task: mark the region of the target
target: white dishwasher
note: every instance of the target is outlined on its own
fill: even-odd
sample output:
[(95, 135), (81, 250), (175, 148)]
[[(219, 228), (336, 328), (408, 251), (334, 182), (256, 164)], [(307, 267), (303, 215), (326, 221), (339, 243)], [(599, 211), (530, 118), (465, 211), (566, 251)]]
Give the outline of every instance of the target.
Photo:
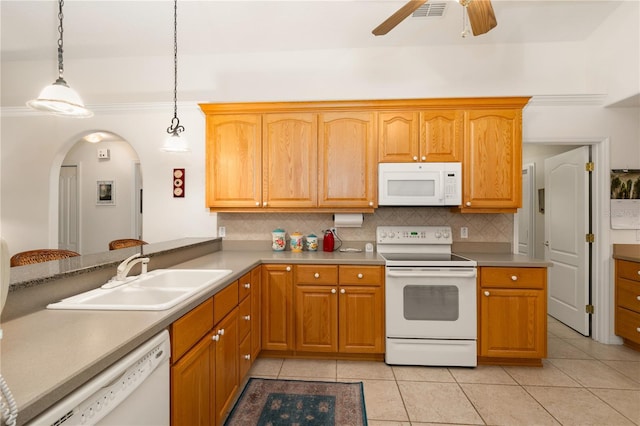
[(107, 425), (118, 426), (161, 426), (170, 424), (170, 344), (168, 331), (166, 329), (130, 353), (33, 420), (28, 424), (35, 426)]

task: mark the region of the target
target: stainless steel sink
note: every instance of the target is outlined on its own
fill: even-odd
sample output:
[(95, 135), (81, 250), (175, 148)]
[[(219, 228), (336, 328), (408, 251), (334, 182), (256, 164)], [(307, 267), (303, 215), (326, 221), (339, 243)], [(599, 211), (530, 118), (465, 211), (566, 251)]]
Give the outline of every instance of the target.
[(116, 288), (100, 288), (79, 294), (48, 305), (47, 309), (84, 310), (167, 310), (202, 290), (218, 283), (232, 272), (231, 270), (217, 270), (160, 269), (132, 278)]

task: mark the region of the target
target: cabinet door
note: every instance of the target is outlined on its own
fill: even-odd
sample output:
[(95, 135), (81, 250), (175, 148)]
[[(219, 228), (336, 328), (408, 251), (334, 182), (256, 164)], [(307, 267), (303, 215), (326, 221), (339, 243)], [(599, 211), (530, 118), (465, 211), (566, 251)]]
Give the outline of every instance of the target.
[(293, 306), (292, 269), (291, 265), (262, 265), (262, 281), (261, 285), (262, 303), (262, 350), (279, 350), (284, 351), (293, 349), (293, 334), (292, 330), (293, 318)]
[(547, 337), (546, 324), (546, 299), (544, 290), (534, 290), (482, 288), (480, 294), (480, 356), (515, 358), (546, 358), (546, 341)]
[(296, 296), (295, 301), (296, 349), (301, 351), (328, 352), (338, 352), (338, 309), (337, 284), (316, 286), (310, 285), (296, 285), (295, 292)]
[(338, 113), (321, 113), (319, 119), (319, 173), (318, 206), (323, 207), (348, 208), (361, 208), (367, 210), (377, 207), (377, 147), (376, 143), (374, 113), (364, 112), (342, 112)]
[(214, 424), (213, 417), (213, 399), (215, 382), (214, 377), (215, 360), (214, 345), (210, 335), (206, 335), (181, 359), (171, 367), (171, 424), (175, 426), (190, 426), (194, 425), (207, 426)]
[(207, 117), (206, 152), (206, 189), (207, 203), (208, 207), (233, 208), (256, 208), (261, 206), (262, 200), (261, 172), (262, 168), (261, 159), (261, 116), (252, 114), (240, 114), (236, 115), (213, 115)]
[(487, 209), (492, 208), (513, 211), (521, 206), (521, 144), (521, 127), (522, 115), (521, 110), (507, 109), (503, 110), (484, 110), (470, 111), (466, 112), (463, 172), (463, 209)]
[(231, 407), (232, 402), (239, 385), (239, 356), (238, 323), (238, 309), (236, 308), (223, 319), (214, 329), (217, 334), (218, 338), (214, 345), (215, 349), (215, 409), (216, 423), (220, 425), (222, 420)]
[(345, 286), (340, 288), (339, 301), (339, 351), (351, 353), (384, 353), (384, 316), (383, 287)]
[(292, 113), (290, 114), (264, 114), (263, 119), (263, 206), (277, 208), (300, 207), (317, 207), (317, 114), (309, 113)]
[(378, 162), (408, 162), (419, 161), (419, 113), (415, 112), (382, 112), (378, 114)]
[(420, 161), (435, 162), (457, 162), (462, 161), (462, 151), (463, 137), (464, 115), (463, 111), (425, 111), (420, 113)]
[(255, 361), (261, 350), (261, 285), (261, 267), (256, 267), (251, 272), (251, 329), (250, 333), (251, 337), (251, 348), (252, 362)]

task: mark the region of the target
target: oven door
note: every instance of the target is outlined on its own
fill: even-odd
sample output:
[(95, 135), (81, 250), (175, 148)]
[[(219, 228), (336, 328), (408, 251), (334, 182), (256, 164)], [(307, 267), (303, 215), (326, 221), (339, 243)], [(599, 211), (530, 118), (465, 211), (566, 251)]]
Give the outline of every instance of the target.
[(388, 267), (386, 269), (386, 333), (388, 338), (433, 339), (476, 339), (477, 333), (476, 280), (476, 268), (416, 267)]

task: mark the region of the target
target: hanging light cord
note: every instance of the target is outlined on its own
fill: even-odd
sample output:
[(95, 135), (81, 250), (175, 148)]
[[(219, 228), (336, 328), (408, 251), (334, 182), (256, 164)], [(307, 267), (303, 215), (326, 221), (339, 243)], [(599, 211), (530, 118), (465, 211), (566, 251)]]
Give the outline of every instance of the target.
[(63, 63), (63, 16), (63, 10), (62, 12), (64, 1), (60, 0), (59, 3), (59, 10), (58, 14), (59, 24), (58, 28), (59, 36), (57, 43), (58, 45), (58, 68), (59, 74), (57, 82), (63, 82), (66, 86), (66, 82), (64, 82), (63, 75), (64, 68)]
[(177, 0), (174, 0), (174, 94), (174, 116), (171, 122), (171, 124), (167, 129), (167, 133), (171, 134), (175, 136), (184, 131), (184, 127), (181, 125), (177, 116), (177, 69), (178, 65), (177, 60)]

